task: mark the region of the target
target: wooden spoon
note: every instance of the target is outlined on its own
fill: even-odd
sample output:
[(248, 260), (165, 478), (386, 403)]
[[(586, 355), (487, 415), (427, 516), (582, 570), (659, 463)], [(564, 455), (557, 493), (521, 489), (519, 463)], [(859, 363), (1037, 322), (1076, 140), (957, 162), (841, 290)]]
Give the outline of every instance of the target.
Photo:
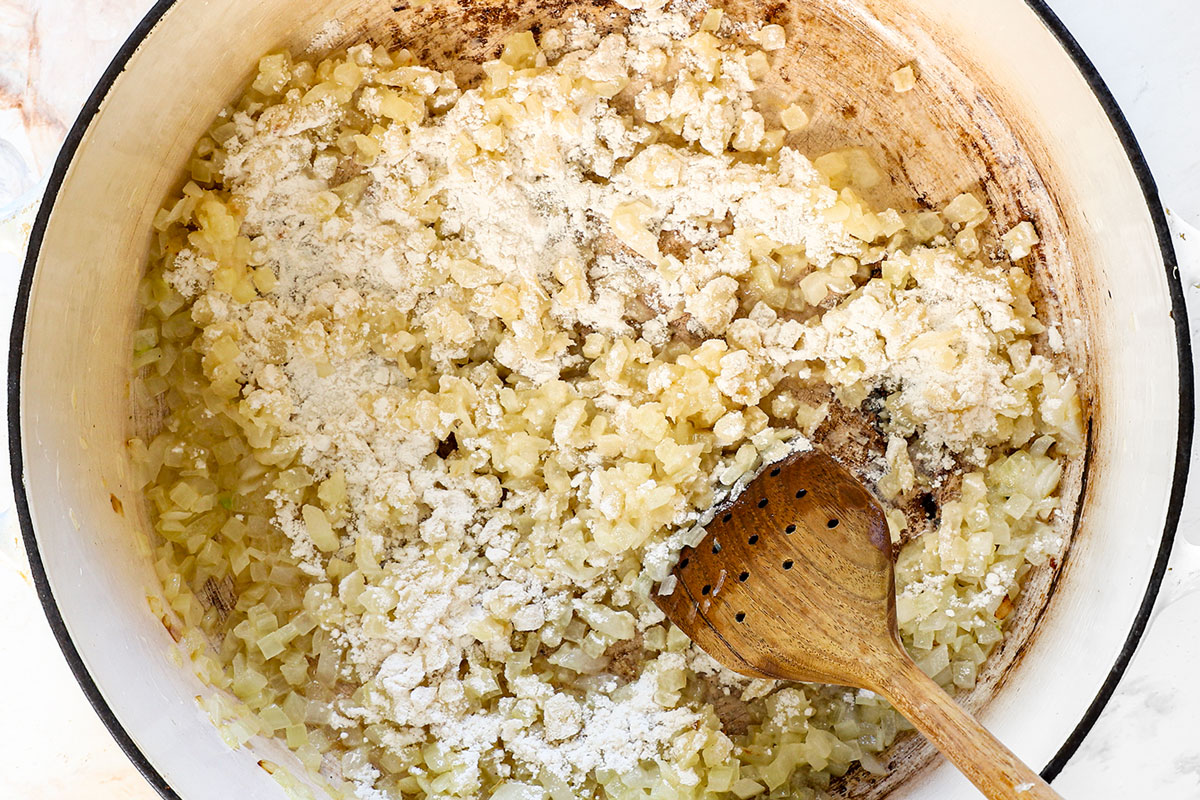
[(713, 658), (736, 673), (755, 677), (837, 684), (868, 689), (886, 698), (991, 800), (1062, 800), (1059, 795), (918, 668), (903, 648), (898, 634), (890, 536), (882, 508), (862, 484), (829, 456), (806, 451), (769, 467), (727, 508), (719, 512), (707, 528), (708, 536), (697, 548), (685, 548), (674, 571), (677, 582), (672, 593), (655, 598), (667, 617)]

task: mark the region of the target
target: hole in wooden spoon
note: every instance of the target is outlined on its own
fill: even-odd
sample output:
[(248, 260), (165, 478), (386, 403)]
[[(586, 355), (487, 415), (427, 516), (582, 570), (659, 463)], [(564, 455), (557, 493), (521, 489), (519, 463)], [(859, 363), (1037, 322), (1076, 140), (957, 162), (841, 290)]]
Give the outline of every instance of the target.
[(710, 594), (712, 589), (711, 585), (706, 584), (702, 588), (701, 593), (706, 596)]
[(792, 569), (795, 563), (791, 560), (787, 560), (783, 562), (783, 569), (788, 570)]
[(759, 536), (756, 534), (749, 536), (748, 542), (751, 546), (757, 544), (759, 540)]
[(739, 582), (743, 582), (747, 581), (749, 576), (749, 572), (743, 571), (738, 578)]
[(736, 621), (740, 623), (744, 622), (746, 616), (745, 612), (738, 612), (735, 616)]
[(800, 489), (795, 493), (795, 497), (799, 499), (805, 497), (808, 491), (804, 489)]
[(837, 527), (839, 523), (839, 520), (835, 518), (836, 519), (830, 519), (827, 523), (827, 527), (831, 529)]
[(796, 529), (796, 525), (790, 524), (786, 527), (785, 532), (786, 534), (790, 534), (794, 533)]
[(762, 498), (757, 505), (760, 509), (765, 508), (768, 504), (768, 498)]

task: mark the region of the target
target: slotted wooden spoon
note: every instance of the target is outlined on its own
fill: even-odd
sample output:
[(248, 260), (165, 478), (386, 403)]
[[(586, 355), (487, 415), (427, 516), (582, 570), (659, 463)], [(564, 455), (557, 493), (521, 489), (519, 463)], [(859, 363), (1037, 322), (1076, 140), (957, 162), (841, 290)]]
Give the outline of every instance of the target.
[(708, 536), (697, 548), (685, 548), (675, 569), (676, 586), (671, 594), (657, 596), (658, 605), (693, 641), (724, 666), (747, 676), (837, 684), (868, 689), (885, 697), (991, 800), (1062, 800), (1058, 794), (920, 670), (904, 650), (897, 629), (891, 544), (883, 509), (861, 483), (829, 456), (809, 451), (795, 455), (768, 468), (707, 526)]

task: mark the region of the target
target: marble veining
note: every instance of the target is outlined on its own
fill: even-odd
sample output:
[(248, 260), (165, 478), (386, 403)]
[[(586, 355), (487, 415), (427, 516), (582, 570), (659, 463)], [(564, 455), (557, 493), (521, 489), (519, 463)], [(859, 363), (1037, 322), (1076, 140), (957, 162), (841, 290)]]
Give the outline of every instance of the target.
[(49, 168), (68, 129), (83, 102), (116, 49), (152, 3), (147, 0), (0, 0), (0, 218), (34, 199), (36, 187)]

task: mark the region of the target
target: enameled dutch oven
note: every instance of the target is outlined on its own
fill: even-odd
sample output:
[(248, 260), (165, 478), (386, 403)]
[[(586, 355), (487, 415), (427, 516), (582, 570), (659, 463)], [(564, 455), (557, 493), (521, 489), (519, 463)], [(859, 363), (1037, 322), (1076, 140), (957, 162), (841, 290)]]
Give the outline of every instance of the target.
[[(1081, 378), (1090, 429), (1087, 457), (1067, 472), (1059, 529), (1072, 540), (1066, 556), (1031, 576), (1007, 641), (966, 703), (1020, 756), (1052, 779), (1070, 759), (1116, 685), (1145, 625), (1166, 564), (1182, 498), (1192, 426), (1192, 376), (1181, 289), (1165, 221), (1151, 177), (1121, 113), (1077, 44), (1039, 0), (731, 0), (723, 6), (730, 18), (779, 22), (790, 31), (782, 72), (811, 97), (815, 114), (802, 147), (813, 155), (848, 144), (868, 147), (891, 175), (871, 200), (904, 206), (939, 205), (965, 189), (986, 193), (999, 224), (1032, 218), (1043, 236), (1032, 268), (1044, 313), (1057, 319)], [(33, 232), (12, 333), (8, 398), (12, 471), (25, 540), (42, 601), (63, 650), (91, 702), (132, 760), (164, 797), (191, 800), (282, 798), (282, 791), (257, 762), (295, 763), (274, 741), (231, 752), (195, 700), (209, 690), (168, 658), (172, 640), (146, 600), (158, 591), (144, 541), (150, 528), (125, 455), (125, 443), (140, 423), (129, 404), (131, 336), (138, 313), (134, 291), (147, 261), (153, 212), (177, 183), (190, 150), (217, 110), (241, 92), (261, 55), (276, 48), (331, 47), (364, 39), (408, 47), (428, 63), (470, 74), (475, 60), (493, 56), (503, 36), (579, 12), (606, 30), (620, 25), (627, 11), (601, 0), (387, 0), (255, 0), (163, 0), (139, 24), (91, 95), (54, 168)], [(841, 789), (856, 797), (971, 798), (973, 790), (946, 765), (931, 766), (929, 750), (915, 737), (892, 751), (893, 774), (882, 780), (851, 774)], [(886, 75), (911, 61), (921, 75), (916, 90), (892, 92)]]

